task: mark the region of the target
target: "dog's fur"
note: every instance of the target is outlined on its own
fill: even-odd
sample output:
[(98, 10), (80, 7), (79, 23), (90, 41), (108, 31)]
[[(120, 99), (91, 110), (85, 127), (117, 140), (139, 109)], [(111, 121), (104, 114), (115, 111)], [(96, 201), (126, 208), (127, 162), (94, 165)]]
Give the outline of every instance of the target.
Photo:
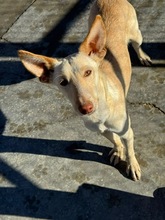
[(127, 44), (131, 42), (141, 62), (147, 65), (151, 62), (150, 58), (143, 52), (140, 46), (142, 42), (142, 37), (139, 29), (135, 11), (131, 4), (124, 0), (98, 0), (94, 2), (91, 10), (89, 20), (89, 32), (87, 36), (80, 46), (79, 52), (60, 60), (39, 55), (34, 54), (23, 50), (19, 50), (19, 56), (23, 64), (28, 70), (39, 78), (41, 82), (51, 83), (58, 86), (61, 91), (66, 95), (71, 102), (76, 112), (81, 116), (86, 126), (90, 129), (99, 132), (113, 143), (114, 147), (110, 153), (110, 162), (116, 165), (124, 156), (124, 145), (126, 148), (126, 153), (128, 164), (126, 173), (131, 174), (133, 180), (138, 180), (141, 176), (141, 171), (139, 165), (135, 156), (133, 144), (134, 140), (130, 119), (126, 109), (126, 96), (129, 88), (131, 76), (131, 64)]

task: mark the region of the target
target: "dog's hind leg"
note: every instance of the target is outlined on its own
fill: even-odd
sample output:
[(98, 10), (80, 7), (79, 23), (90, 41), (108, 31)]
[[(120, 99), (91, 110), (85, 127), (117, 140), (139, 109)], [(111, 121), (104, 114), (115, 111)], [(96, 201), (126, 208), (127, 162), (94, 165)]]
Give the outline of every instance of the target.
[(152, 62), (149, 56), (142, 50), (141, 46), (143, 38), (142, 37), (141, 31), (140, 31), (138, 22), (136, 13), (134, 9), (135, 8), (132, 8), (130, 16), (130, 19), (128, 21), (128, 25), (129, 29), (128, 34), (129, 41), (131, 42), (134, 49), (137, 54), (138, 57), (141, 63), (144, 65), (150, 66), (150, 65)]
[(150, 65), (152, 62), (150, 58), (142, 49), (140, 45), (142, 44), (142, 37), (141, 32), (138, 28), (137, 30), (135, 30), (132, 36), (131, 42), (133, 47), (136, 52), (139, 59), (142, 64), (145, 65), (150, 66)]

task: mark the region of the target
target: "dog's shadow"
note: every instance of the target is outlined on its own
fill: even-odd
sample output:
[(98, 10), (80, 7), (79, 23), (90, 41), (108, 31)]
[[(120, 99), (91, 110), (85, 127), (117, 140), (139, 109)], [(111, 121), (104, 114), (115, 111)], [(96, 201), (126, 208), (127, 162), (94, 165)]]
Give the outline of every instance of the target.
[[(101, 163), (108, 166), (113, 166), (114, 168), (113, 164), (110, 164), (109, 155), (109, 153), (112, 148), (107, 147), (105, 146), (101, 146), (85, 142), (86, 141), (69, 141), (55, 140), (39, 139), (25, 138), (19, 137), (5, 136), (1, 136), (0, 139), (0, 143), (1, 147), (0, 149), (0, 153), (6, 152), (19, 153), (33, 154), (40, 155), (44, 155), (54, 157), (58, 157), (67, 158), (75, 160), (93, 161), (94, 162)], [(125, 161), (121, 161), (115, 167), (125, 178), (126, 176), (126, 163)]]
[[(112, 149), (111, 147), (102, 146), (96, 145), (91, 144), (84, 141), (80, 141), (82, 142), (75, 142), (71, 144), (71, 145), (66, 148), (67, 152), (73, 156), (74, 155), (80, 157), (77, 159), (92, 161), (98, 162), (106, 165), (111, 166), (115, 168), (125, 177), (131, 178), (126, 175), (127, 162), (122, 160), (116, 165), (114, 166), (112, 162), (110, 165), (110, 158), (109, 154)], [(75, 157), (74, 159), (76, 159)]]
[[(112, 148), (111, 147), (96, 145), (97, 144), (88, 143), (84, 141), (73, 141), (57, 140), (39, 139), (23, 137), (6, 136), (2, 135), (5, 128), (6, 120), (7, 120), (5, 116), (1, 110), (0, 113), (0, 153), (5, 153), (9, 152), (16, 153), (22, 153), (38, 155), (42, 155), (54, 157), (69, 158), (69, 159), (78, 160), (91, 161), (101, 163), (108, 166), (113, 166), (113, 164), (110, 164), (109, 153), (110, 152)], [(125, 161), (121, 161), (114, 167), (125, 177), (127, 177), (126, 172), (126, 168), (127, 164)], [(127, 178), (131, 179), (131, 177)]]

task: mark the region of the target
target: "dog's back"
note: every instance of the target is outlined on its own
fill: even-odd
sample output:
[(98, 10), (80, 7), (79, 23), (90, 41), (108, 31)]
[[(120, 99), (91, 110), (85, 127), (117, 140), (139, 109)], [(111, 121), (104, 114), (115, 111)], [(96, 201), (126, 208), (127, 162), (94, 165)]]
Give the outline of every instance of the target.
[(94, 2), (94, 3), (90, 13), (89, 20), (89, 28), (91, 25), (96, 15), (99, 14), (102, 16), (105, 25), (107, 36), (106, 44), (107, 52), (106, 58), (110, 61), (114, 70), (121, 83), (126, 95), (129, 87), (131, 76), (131, 65), (130, 58), (128, 50), (128, 44), (132, 37), (135, 27), (138, 28), (138, 25), (135, 11), (131, 4), (126, 0), (98, 0)]

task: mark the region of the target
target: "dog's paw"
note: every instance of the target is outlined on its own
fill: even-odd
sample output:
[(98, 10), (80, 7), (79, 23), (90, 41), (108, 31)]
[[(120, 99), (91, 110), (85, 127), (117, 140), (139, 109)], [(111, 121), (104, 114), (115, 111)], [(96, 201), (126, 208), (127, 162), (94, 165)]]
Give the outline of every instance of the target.
[(114, 166), (118, 164), (120, 161), (124, 159), (124, 149), (122, 148), (118, 149), (120, 150), (112, 149), (109, 154), (110, 159), (110, 163), (114, 165)]
[(131, 177), (134, 181), (140, 180), (141, 176), (141, 170), (139, 165), (136, 159), (136, 158), (132, 159), (131, 159), (128, 164), (127, 166), (127, 170), (126, 171), (127, 175)]
[(142, 51), (140, 53), (139, 59), (142, 65), (151, 66), (152, 62), (151, 58), (145, 53)]

